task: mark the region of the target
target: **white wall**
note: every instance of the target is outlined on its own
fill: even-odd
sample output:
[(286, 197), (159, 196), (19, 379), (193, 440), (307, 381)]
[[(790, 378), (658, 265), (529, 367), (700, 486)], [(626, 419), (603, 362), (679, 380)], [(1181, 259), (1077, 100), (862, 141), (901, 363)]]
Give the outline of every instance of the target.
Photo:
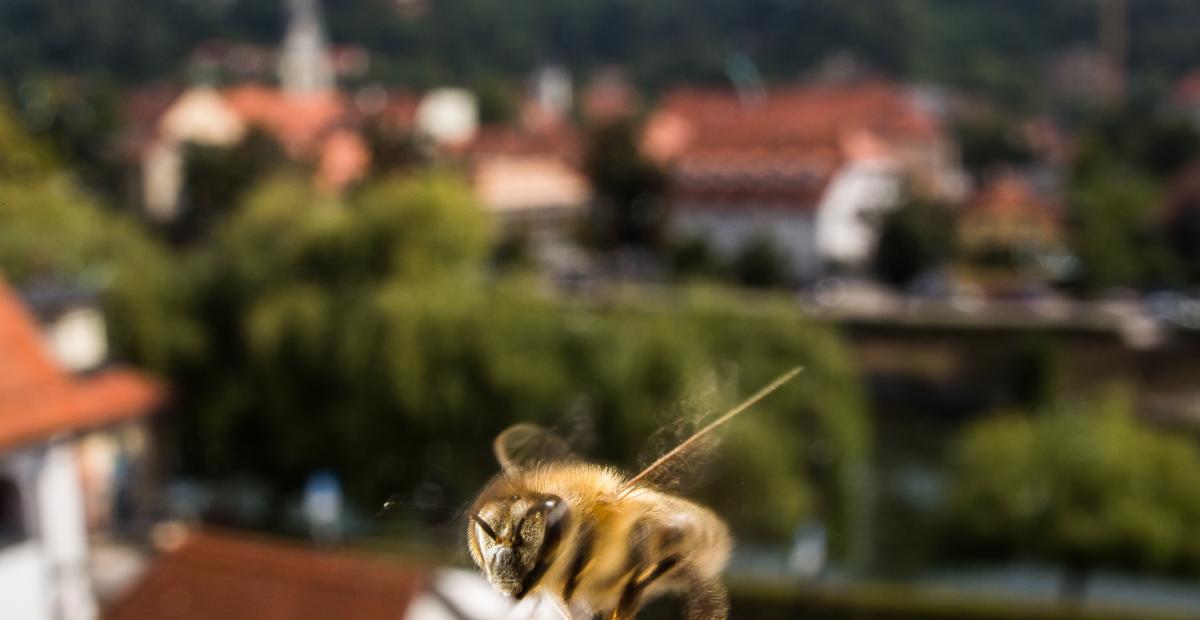
[(24, 523), (25, 539), (0, 548), (0, 618), (20, 620), (52, 620), (50, 573), (38, 537), (40, 529), (38, 521), (37, 481), (43, 468), (43, 453), (40, 447), (0, 455), (0, 475), (15, 484), (20, 494), (21, 511)]
[(43, 463), (36, 480), (39, 534), (51, 575), (57, 619), (66, 620), (91, 620), (99, 614), (91, 588), (87, 565), (88, 542), (82, 492), (76, 459), (74, 442), (54, 442), (46, 450)]
[(41, 548), (32, 539), (22, 543), (6, 547), (0, 548), (0, 616), (8, 620), (50, 620), (51, 616), (46, 566)]
[(845, 165), (835, 176), (824, 193), (817, 209), (816, 234), (817, 245), (822, 258), (849, 266), (861, 266), (873, 256), (878, 234), (877, 224), (883, 213), (898, 205), (901, 195), (901, 177), (896, 167), (884, 160), (866, 160)]
[(822, 265), (817, 251), (814, 219), (811, 211), (793, 205), (780, 207), (735, 205), (724, 207), (717, 205), (696, 205), (680, 204), (675, 207), (671, 222), (672, 237), (682, 239), (698, 236), (706, 238), (715, 252), (726, 258), (734, 256), (748, 243), (762, 236), (769, 237), (778, 248), (789, 255), (793, 275), (804, 278), (817, 276)]

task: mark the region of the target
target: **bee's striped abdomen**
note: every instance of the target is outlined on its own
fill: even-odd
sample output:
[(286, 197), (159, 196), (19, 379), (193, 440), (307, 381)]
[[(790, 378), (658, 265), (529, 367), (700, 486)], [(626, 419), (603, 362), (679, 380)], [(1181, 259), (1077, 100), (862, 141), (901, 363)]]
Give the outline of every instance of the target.
[(562, 597), (566, 602), (571, 600), (578, 586), (581, 574), (592, 554), (595, 541), (595, 527), (589, 520), (581, 523), (576, 535), (576, 541), (568, 564), (562, 592)]

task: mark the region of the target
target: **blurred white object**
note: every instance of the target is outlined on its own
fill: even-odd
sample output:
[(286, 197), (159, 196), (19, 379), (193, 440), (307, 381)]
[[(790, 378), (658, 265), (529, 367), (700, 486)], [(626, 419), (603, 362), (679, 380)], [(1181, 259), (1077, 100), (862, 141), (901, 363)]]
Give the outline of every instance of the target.
[(552, 602), (538, 599), (530, 599), (517, 604), (495, 592), (482, 576), (473, 571), (458, 569), (444, 569), (434, 575), (431, 585), (410, 604), (404, 620), (461, 620), (465, 618), (483, 620), (502, 618), (519, 618), (533, 620), (561, 620)]
[(175, 101), (164, 115), (159, 126), (160, 135), (166, 141), (177, 144), (192, 143), (213, 146), (230, 146), (241, 140), (247, 128), (242, 118), (213, 87), (196, 87), (186, 91)]
[(317, 0), (289, 0), (289, 23), (279, 60), (280, 83), (288, 94), (301, 96), (330, 91), (334, 86), (334, 68), (327, 44), (321, 12)]
[(559, 65), (546, 65), (536, 71), (532, 80), (534, 96), (539, 105), (543, 107), (562, 118), (566, 117), (570, 113), (573, 102), (573, 90), (571, 73), (565, 68)]
[(788, 559), (788, 568), (793, 574), (808, 578), (816, 577), (825, 569), (827, 558), (827, 535), (825, 527), (817, 522), (811, 522), (798, 528), (794, 536), (794, 541)]
[(421, 99), (416, 112), (417, 132), (429, 138), (439, 145), (454, 145), (466, 143), (474, 137), (478, 127), (478, 104), (473, 94), (464, 89), (443, 88), (432, 90)]
[(822, 259), (860, 268), (873, 254), (878, 235), (878, 222), (884, 213), (899, 205), (901, 194), (901, 174), (898, 166), (887, 157), (874, 157), (850, 162), (837, 172), (822, 196), (816, 211), (816, 240)]
[(320, 471), (310, 476), (306, 484), (303, 503), (303, 511), (313, 540), (320, 543), (333, 543), (340, 537), (342, 516), (342, 495), (339, 481), (332, 472)]
[(65, 312), (44, 328), (47, 341), (56, 360), (64, 368), (72, 372), (82, 372), (99, 367), (106, 360), (108, 352), (104, 317), (96, 307), (81, 307)]

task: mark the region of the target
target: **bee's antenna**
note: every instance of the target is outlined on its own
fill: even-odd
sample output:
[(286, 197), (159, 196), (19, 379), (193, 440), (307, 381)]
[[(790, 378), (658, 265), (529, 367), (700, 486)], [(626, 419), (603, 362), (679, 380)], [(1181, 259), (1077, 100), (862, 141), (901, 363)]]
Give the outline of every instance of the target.
[(683, 451), (700, 438), (744, 411), (789, 381), (802, 371), (804, 367), (795, 367), (774, 380), (762, 389), (692, 435), (637, 474), (622, 485), (622, 491), (631, 488), (653, 471)]
[(481, 517), (478, 513), (472, 512), (470, 516), (473, 522), (477, 524), (491, 540), (498, 540), (497, 534), (488, 522)]

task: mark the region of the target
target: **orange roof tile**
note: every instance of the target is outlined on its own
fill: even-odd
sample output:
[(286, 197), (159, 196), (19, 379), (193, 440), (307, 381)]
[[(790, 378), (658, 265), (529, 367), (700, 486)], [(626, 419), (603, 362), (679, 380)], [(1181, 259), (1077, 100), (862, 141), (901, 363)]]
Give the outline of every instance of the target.
[(363, 139), (356, 133), (342, 129), (334, 132), (326, 139), (322, 147), (317, 173), (318, 184), (327, 191), (338, 191), (366, 176), (370, 165), (371, 154)]
[(727, 207), (743, 204), (770, 204), (814, 208), (822, 191), (841, 164), (850, 159), (890, 156), (891, 152), (913, 144), (930, 144), (943, 138), (940, 121), (899, 88), (881, 81), (849, 84), (804, 86), (774, 91), (761, 100), (744, 101), (731, 91), (684, 89), (668, 94), (648, 122), (643, 137), (644, 152), (670, 169), (673, 184), (672, 195), (686, 206), (701, 206), (709, 202)]
[(1050, 222), (1059, 219), (1061, 207), (1054, 201), (1037, 190), (1031, 181), (1018, 174), (1012, 173), (1000, 175), (992, 179), (978, 191), (970, 200), (964, 217), (986, 216), (991, 217), (1006, 217)]
[(292, 157), (314, 156), (321, 140), (331, 131), (348, 119), (350, 111), (345, 99), (337, 92), (318, 93), (310, 95), (290, 95), (281, 90), (260, 85), (248, 84), (228, 89), (223, 93), (226, 101), (247, 124), (260, 126), (274, 136), (287, 150)]
[(139, 374), (127, 371), (111, 370), (83, 378), (71, 376), (56, 365), (44, 347), (36, 322), (5, 283), (0, 280), (0, 450), (39, 440), (58, 434), (84, 430), (144, 415), (162, 400), (162, 388)]
[(141, 583), (103, 615), (108, 620), (208, 619), (235, 620), (291, 620), (345, 618), (360, 620), (398, 620), (426, 583), (425, 573), (352, 554), (309, 548), (299, 544), (226, 533), (190, 533), (180, 548), (160, 558)]
[(691, 139), (684, 146), (684, 150), (717, 145), (759, 147), (823, 145), (836, 144), (847, 135), (865, 130), (885, 141), (926, 141), (940, 138), (941, 128), (938, 119), (921, 108), (903, 90), (882, 82), (866, 82), (848, 85), (823, 85), (799, 87), (772, 92), (762, 101), (742, 101), (733, 92), (712, 90), (680, 90), (668, 95), (650, 122), (651, 128), (663, 114), (676, 124), (681, 118), (688, 126)]
[(525, 157), (530, 156), (554, 158), (577, 166), (583, 158), (583, 140), (574, 127), (565, 123), (537, 131), (525, 130), (517, 128), (488, 125), (481, 127), (474, 139), (465, 149), (469, 159), (476, 161), (497, 157)]

